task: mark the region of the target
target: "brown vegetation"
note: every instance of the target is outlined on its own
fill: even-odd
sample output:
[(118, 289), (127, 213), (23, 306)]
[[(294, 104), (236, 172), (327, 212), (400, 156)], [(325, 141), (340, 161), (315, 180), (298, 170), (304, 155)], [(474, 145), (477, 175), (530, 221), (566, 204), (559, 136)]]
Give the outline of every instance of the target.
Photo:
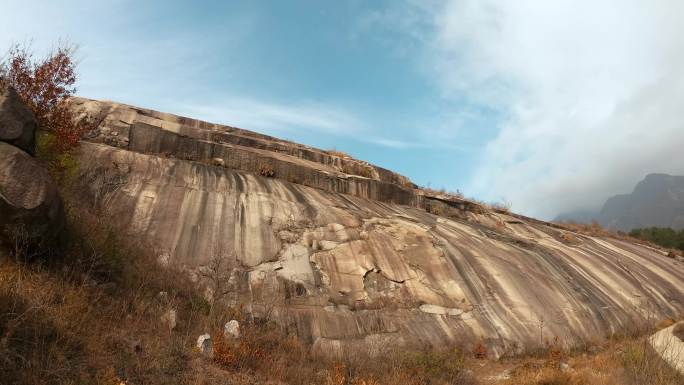
[(259, 173), (261, 176), (270, 178), (275, 176), (275, 172), (272, 166), (266, 164), (262, 165), (261, 165), (259, 169)]
[(582, 351), (567, 352), (550, 349), (543, 356), (515, 359), (511, 360), (508, 364), (513, 367), (508, 380), (496, 382), (502, 385), (673, 385), (682, 384), (684, 379), (665, 363), (652, 349), (644, 337), (629, 338), (612, 340), (598, 346), (594, 346)]
[(54, 136), (52, 143), (52, 150), (58, 153), (66, 153), (76, 146), (82, 134), (93, 126), (93, 122), (77, 118), (74, 112), (68, 105), (68, 99), (75, 91), (76, 74), (74, 56), (75, 48), (63, 44), (42, 60), (35, 59), (33, 53), (26, 47), (15, 45), (10, 49), (4, 62), (0, 63), (0, 77), (17, 91), (19, 96), (34, 114), (40, 127), (51, 132)]
[(367, 178), (373, 178), (374, 174), (374, 170), (372, 166), (361, 162), (355, 161), (343, 161), (342, 166), (342, 172), (350, 175), (354, 175), (361, 176)]
[[(573, 222), (571, 221), (565, 221), (561, 222), (555, 222), (554, 225), (573, 232), (594, 237), (607, 237), (638, 244), (644, 245), (649, 247), (666, 251), (668, 256), (672, 255), (671, 259), (680, 254), (680, 251), (672, 249), (663, 248), (663, 247), (644, 239), (637, 238), (629, 234), (619, 231), (615, 231), (604, 228), (602, 225), (595, 221), (589, 224)], [(572, 238), (569, 234), (563, 237)]]
[(215, 332), (212, 337), (215, 341), (213, 363), (232, 373), (245, 373), (264, 382), (269, 381), (294, 385), (326, 384), (335, 385), (387, 385), (401, 383), (409, 385), (450, 384), (460, 385), (475, 384), (474, 380), (464, 366), (465, 357), (459, 350), (425, 351), (418, 349), (409, 349), (403, 352), (395, 351), (387, 351), (379, 356), (364, 350), (358, 350), (334, 361), (312, 354), (311, 346), (293, 334), (289, 334), (275, 324), (267, 320), (253, 321), (243, 318), (240, 339), (229, 339), (224, 337), (220, 331)]
[(568, 230), (585, 235), (601, 237), (611, 237), (621, 235), (616, 232), (611, 231), (606, 229), (597, 222), (595, 221), (589, 224), (567, 221), (554, 223), (557, 225)]
[(458, 190), (454, 191), (450, 191), (443, 188), (438, 190), (427, 187), (420, 187), (427, 195), (434, 196), (443, 196), (447, 199), (461, 200), (464, 199), (464, 195)]
[(326, 153), (332, 156), (335, 156), (341, 158), (350, 158), (352, 157), (348, 154), (344, 152), (336, 150), (334, 147), (333, 149), (327, 150)]
[[(103, 220), (87, 213), (71, 209), (70, 219), (79, 225), (69, 227), (65, 246), (60, 249), (46, 250), (43, 259), (27, 263), (15, 252), (12, 259), (5, 258), (0, 266), (0, 358), (0, 378), (13, 384), (114, 383), (122, 378), (135, 383), (164, 383), (183, 373), (187, 362), (190, 331), (194, 326), (190, 320), (201, 315), (205, 302), (195, 294), (187, 279), (175, 271), (157, 269), (154, 254), (142, 248), (131, 246)], [(159, 328), (159, 317), (167, 306), (175, 306), (185, 321), (176, 332), (168, 333)], [(157, 295), (161, 290), (168, 293), (169, 303), (158, 301)]]

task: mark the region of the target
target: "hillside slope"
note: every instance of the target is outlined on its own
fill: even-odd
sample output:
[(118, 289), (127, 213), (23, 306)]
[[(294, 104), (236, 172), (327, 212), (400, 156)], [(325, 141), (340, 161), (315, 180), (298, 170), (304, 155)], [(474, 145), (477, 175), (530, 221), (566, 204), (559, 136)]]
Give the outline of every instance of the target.
[(661, 251), (615, 239), (588, 237), (539, 221), (489, 209), (478, 204), (417, 189), (407, 178), (361, 161), (247, 131), (110, 102), (76, 99), (74, 105), (102, 122), (79, 149), (80, 177), (90, 192), (83, 197), (109, 209), (111, 217), (132, 235), (157, 245), (161, 262), (183, 266), (202, 283), (203, 270), (217, 260), (226, 261), (230, 300), (256, 317), (270, 316), (313, 344), (316, 351), (332, 355), (352, 348), (394, 345), (443, 346), (453, 342), (468, 348), (481, 341), (493, 356), (536, 348), (556, 336), (568, 346), (626, 331), (652, 318), (678, 318), (684, 311), (684, 265)]

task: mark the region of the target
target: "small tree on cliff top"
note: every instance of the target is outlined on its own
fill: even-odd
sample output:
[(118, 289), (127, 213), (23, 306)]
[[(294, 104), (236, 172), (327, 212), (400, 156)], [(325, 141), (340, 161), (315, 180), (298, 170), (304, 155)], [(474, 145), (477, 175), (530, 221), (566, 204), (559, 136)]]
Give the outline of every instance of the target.
[(68, 106), (67, 99), (74, 94), (76, 78), (74, 55), (75, 47), (62, 43), (58, 48), (41, 60), (35, 58), (33, 52), (25, 46), (13, 45), (4, 59), (0, 64), (0, 77), (17, 91), (20, 97), (33, 112), (41, 128), (51, 131), (54, 135), (54, 140), (51, 144), (57, 152), (62, 153), (68, 152), (75, 147), (82, 134), (87, 128), (87, 122), (83, 120), (77, 121), (75, 114)]

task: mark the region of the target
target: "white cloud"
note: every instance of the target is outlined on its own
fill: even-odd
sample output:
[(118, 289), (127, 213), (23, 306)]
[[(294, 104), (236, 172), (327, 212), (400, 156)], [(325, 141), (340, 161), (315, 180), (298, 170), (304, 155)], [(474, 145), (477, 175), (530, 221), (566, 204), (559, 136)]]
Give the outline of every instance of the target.
[(499, 133), (485, 148), (467, 191), (486, 199), (497, 199), (504, 195), (519, 211), (545, 217), (552, 216), (560, 211), (598, 205), (609, 195), (628, 190), (648, 172), (684, 173), (684, 120), (681, 113), (684, 102), (684, 29), (678, 17), (684, 13), (684, 3), (676, 0), (648, 1), (565, 1), (525, 0), (518, 1), (462, 0), (444, 3), (432, 8), (436, 31), (427, 53), (427, 59), (447, 98), (462, 98), (500, 111), (506, 117), (499, 124)]
[(251, 130), (277, 135), (302, 130), (342, 136), (357, 136), (364, 126), (351, 112), (319, 103), (305, 102), (293, 104), (284, 104), (273, 102), (268, 102), (244, 97), (224, 98), (219, 102), (196, 104), (180, 104), (172, 109), (177, 113), (209, 121), (227, 124)]

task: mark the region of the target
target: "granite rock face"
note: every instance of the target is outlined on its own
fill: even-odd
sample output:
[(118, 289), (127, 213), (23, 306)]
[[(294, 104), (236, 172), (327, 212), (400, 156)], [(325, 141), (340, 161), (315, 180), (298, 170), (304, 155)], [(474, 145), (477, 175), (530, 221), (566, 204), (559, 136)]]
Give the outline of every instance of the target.
[(37, 127), (37, 123), (32, 113), (20, 99), (14, 88), (3, 86), (0, 82), (0, 141), (4, 141), (17, 147), (30, 154), (33, 154), (35, 150), (35, 131)]
[[(617, 333), (654, 317), (677, 317), (684, 312), (684, 265), (658, 250), (610, 238), (596, 238), (573, 233), (541, 221), (492, 210), (475, 203), (421, 191), (402, 176), (361, 161), (242, 130), (108, 102), (76, 99), (73, 106), (103, 121), (79, 150), (83, 172), (114, 177), (117, 186), (104, 192), (113, 219), (161, 249), (160, 259), (196, 275), (219, 256), (229, 271), (230, 300), (259, 317), (268, 314), (312, 343), (315, 351), (330, 355), (361, 348), (374, 353), (389, 347), (405, 345), (441, 347), (453, 343), (466, 350), (483, 341), (492, 357), (540, 347), (540, 335), (572, 345)], [(274, 174), (261, 172), (267, 166)]]

